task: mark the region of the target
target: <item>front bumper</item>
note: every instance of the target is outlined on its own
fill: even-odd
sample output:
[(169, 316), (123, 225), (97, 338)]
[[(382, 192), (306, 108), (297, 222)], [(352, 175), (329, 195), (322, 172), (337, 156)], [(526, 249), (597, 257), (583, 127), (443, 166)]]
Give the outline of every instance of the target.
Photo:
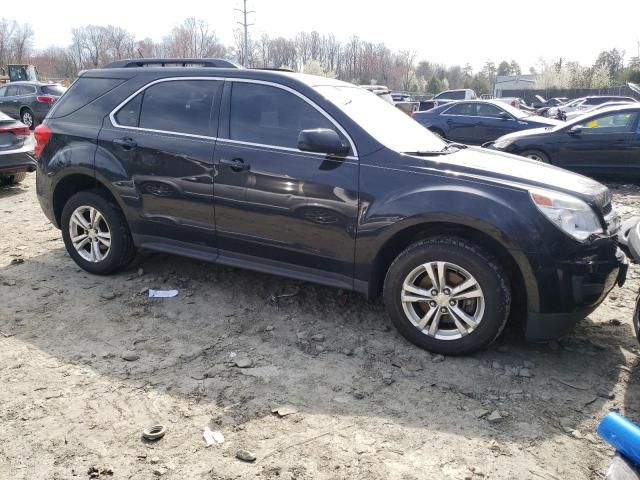
[(591, 251), (582, 256), (556, 261), (552, 267), (539, 270), (538, 282), (540, 293), (540, 311), (528, 312), (525, 324), (525, 338), (529, 341), (545, 341), (557, 339), (570, 331), (576, 323), (586, 317), (598, 307), (615, 285), (622, 286), (625, 281), (628, 268), (628, 259), (618, 247), (614, 239), (602, 239), (599, 245), (594, 246)]

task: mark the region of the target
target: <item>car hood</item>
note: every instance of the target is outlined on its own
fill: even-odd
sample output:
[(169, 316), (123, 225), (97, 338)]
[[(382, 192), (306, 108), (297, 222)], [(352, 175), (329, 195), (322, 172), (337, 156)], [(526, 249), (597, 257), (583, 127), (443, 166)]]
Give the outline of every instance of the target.
[(554, 166), (527, 159), (523, 157), (478, 147), (469, 147), (441, 158), (443, 162), (448, 163), (447, 168), (454, 170), (454, 165), (468, 175), (499, 183), (506, 184), (525, 189), (532, 187), (537, 187), (555, 190), (570, 194), (578, 197), (589, 203), (594, 203), (600, 207), (606, 202), (604, 198), (607, 194), (607, 187), (592, 179)]
[[(495, 142), (509, 141), (513, 141), (518, 139), (527, 137), (531, 137), (539, 135), (549, 134), (552, 130), (548, 127), (541, 127), (537, 128), (522, 130), (510, 133), (498, 138)], [(565, 122), (560, 122), (558, 123), (554, 123), (553, 126), (557, 125)]]

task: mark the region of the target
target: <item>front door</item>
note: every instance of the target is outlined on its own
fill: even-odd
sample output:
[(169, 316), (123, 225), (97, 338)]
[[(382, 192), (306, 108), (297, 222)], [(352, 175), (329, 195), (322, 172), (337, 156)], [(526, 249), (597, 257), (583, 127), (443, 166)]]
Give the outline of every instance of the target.
[(213, 215), (213, 156), (217, 131), (217, 116), (223, 82), (214, 80), (186, 80), (174, 79), (153, 84), (133, 98), (114, 115), (113, 122), (107, 118), (99, 136), (99, 145), (118, 160), (128, 181), (114, 187), (115, 191), (122, 190), (127, 196), (125, 203), (136, 212), (130, 222), (133, 234), (139, 236), (139, 243), (171, 244), (178, 248), (202, 248), (215, 256), (215, 227)]
[(557, 157), (559, 166), (590, 174), (596, 174), (619, 173), (629, 169), (634, 162), (637, 118), (638, 114), (632, 110), (628, 112), (605, 113), (589, 118), (583, 122), (579, 131), (571, 131), (571, 127), (559, 133), (558, 150)]
[(6, 88), (5, 94), (3, 98), (1, 109), (4, 113), (15, 119), (19, 119), (20, 116), (19, 111), (19, 85), (7, 85)]
[(238, 80), (226, 83), (221, 113), (219, 137), (215, 151), (215, 178), (214, 182), (215, 212), (219, 253), (219, 261), (247, 266), (348, 287), (352, 282), (358, 200), (358, 161), (353, 152), (342, 158), (301, 151), (297, 147), (298, 134), (302, 129), (329, 128), (340, 131), (336, 124), (302, 95), (275, 85)]

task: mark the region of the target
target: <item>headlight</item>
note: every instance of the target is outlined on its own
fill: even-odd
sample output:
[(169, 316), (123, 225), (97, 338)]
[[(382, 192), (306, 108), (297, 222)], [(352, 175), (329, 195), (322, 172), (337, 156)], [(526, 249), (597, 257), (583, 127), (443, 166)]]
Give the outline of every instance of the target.
[(547, 190), (539, 189), (532, 189), (530, 192), (531, 199), (536, 206), (547, 218), (559, 228), (579, 241), (585, 241), (591, 234), (603, 233), (602, 227), (597, 216), (590, 206), (583, 201), (572, 196)]
[(493, 146), (497, 149), (503, 149), (510, 145), (512, 142), (512, 140), (506, 139), (497, 139), (493, 144)]

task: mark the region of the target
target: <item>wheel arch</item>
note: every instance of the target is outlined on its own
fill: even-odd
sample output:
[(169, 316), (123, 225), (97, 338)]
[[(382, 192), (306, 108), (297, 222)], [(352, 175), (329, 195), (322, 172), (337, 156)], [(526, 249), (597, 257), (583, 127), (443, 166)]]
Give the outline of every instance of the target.
[(120, 204), (109, 189), (103, 184), (90, 175), (83, 173), (74, 173), (66, 176), (58, 181), (54, 189), (53, 197), (53, 210), (57, 226), (60, 226), (62, 213), (65, 205), (71, 196), (81, 191), (88, 190), (100, 190), (118, 205)]
[(505, 269), (512, 286), (513, 303), (512, 316), (526, 315), (527, 309), (537, 311), (539, 302), (537, 282), (531, 266), (524, 254), (501, 241), (497, 236), (470, 225), (445, 221), (435, 221), (411, 225), (396, 232), (384, 243), (376, 256), (368, 284), (368, 294), (371, 299), (379, 296), (382, 290), (386, 273), (394, 259), (411, 244), (427, 238), (444, 235), (461, 238), (477, 245), (492, 254)]

